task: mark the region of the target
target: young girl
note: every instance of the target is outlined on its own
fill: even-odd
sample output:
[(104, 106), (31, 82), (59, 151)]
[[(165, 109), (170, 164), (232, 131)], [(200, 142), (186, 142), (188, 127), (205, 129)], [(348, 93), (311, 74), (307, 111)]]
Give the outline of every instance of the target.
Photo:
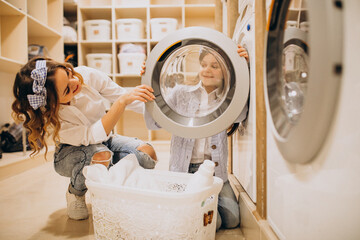
[[(24, 125), (29, 131), (29, 141), (36, 155), (40, 150), (41, 146), (47, 147), (46, 138), (52, 133), (52, 139), (57, 143), (54, 158), (54, 165), (56, 172), (63, 176), (70, 177), (70, 183), (66, 195), (68, 216), (72, 219), (79, 220), (88, 218), (88, 212), (85, 200), (86, 187), (82, 169), (87, 165), (99, 163), (109, 167), (117, 162), (128, 154), (133, 153), (137, 156), (140, 165), (146, 168), (154, 168), (156, 161), (156, 155), (154, 149), (149, 145), (137, 139), (113, 134), (112, 130), (127, 107), (138, 112), (143, 113), (144, 102), (151, 101), (155, 98), (151, 87), (143, 85), (137, 87), (129, 93), (112, 81), (106, 74), (94, 69), (83, 66), (74, 69), (70, 63), (59, 63), (48, 58), (34, 58), (21, 68), (16, 76), (13, 89), (15, 100), (12, 105), (15, 119), (24, 121)], [(105, 98), (113, 104), (106, 113)]]
[[(169, 169), (172, 171), (195, 173), (206, 158), (215, 162), (215, 175), (223, 179), (224, 183), (223, 187), (218, 196), (218, 202), (217, 231), (221, 226), (224, 228), (232, 228), (237, 227), (240, 223), (240, 215), (238, 202), (228, 180), (227, 167), (228, 149), (227, 134), (225, 130), (211, 137), (199, 139), (189, 139), (173, 135), (171, 141), (171, 152)], [(198, 76), (199, 82), (194, 85), (181, 84), (174, 87), (166, 99), (167, 104), (179, 114), (191, 117), (197, 117), (208, 113), (214, 110), (218, 106), (226, 88), (223, 71), (221, 65), (215, 56), (210, 51), (202, 50), (199, 55), (200, 70)], [(149, 113), (145, 112), (145, 117), (148, 128), (157, 130), (160, 126), (152, 119), (148, 117)], [(240, 57), (245, 57), (248, 61), (248, 55), (246, 50), (239, 45), (237, 51)], [(247, 109), (242, 112), (237, 121), (241, 121), (245, 118)], [(144, 73), (145, 67), (144, 65), (141, 74)]]

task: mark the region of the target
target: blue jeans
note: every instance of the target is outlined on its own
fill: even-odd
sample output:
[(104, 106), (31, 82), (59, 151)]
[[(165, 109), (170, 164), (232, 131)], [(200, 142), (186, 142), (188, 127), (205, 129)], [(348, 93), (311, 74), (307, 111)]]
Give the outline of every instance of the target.
[(74, 146), (66, 144), (59, 144), (56, 148), (54, 155), (54, 167), (56, 172), (62, 176), (70, 177), (69, 192), (76, 195), (81, 196), (85, 194), (87, 190), (85, 183), (85, 178), (82, 172), (84, 166), (90, 165), (94, 153), (111, 151), (112, 155), (112, 159), (109, 167), (117, 163), (121, 159), (131, 153), (135, 154), (141, 166), (148, 169), (154, 168), (156, 163), (149, 155), (136, 149), (139, 146), (144, 144), (144, 142), (136, 138), (132, 138), (118, 135), (115, 135), (105, 142), (97, 144), (93, 144), (86, 146)]
[[(234, 193), (230, 185), (229, 181), (225, 181), (223, 186), (219, 194), (218, 199), (218, 211), (217, 216), (216, 231), (222, 227), (227, 229), (232, 228), (239, 226), (240, 222), (240, 210), (238, 202)], [(190, 163), (189, 169), (188, 173), (195, 173), (198, 169), (201, 164), (194, 164)]]

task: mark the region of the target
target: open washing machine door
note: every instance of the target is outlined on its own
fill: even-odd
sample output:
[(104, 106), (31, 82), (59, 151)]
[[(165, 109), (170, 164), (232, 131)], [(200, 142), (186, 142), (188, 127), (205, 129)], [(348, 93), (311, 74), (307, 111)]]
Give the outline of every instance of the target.
[(189, 138), (200, 138), (212, 136), (228, 128), (239, 116), (246, 107), (249, 91), (249, 73), (246, 60), (238, 56), (236, 44), (220, 32), (212, 29), (201, 27), (189, 27), (177, 31), (162, 39), (151, 52), (146, 62), (146, 71), (142, 78), (142, 83), (150, 86), (154, 89), (155, 101), (146, 103), (146, 108), (158, 125), (177, 136)]
[(313, 1), (295, 1), (287, 0), (281, 1), (273, 0), (268, 25), (268, 30), (266, 60), (266, 102), (271, 116), (274, 136), (278, 148), (285, 159), (294, 163), (304, 163), (313, 159), (320, 149), (325, 139), (330, 126), (336, 104), (341, 74), (342, 62), (341, 52), (342, 48), (342, 2), (321, 0)]

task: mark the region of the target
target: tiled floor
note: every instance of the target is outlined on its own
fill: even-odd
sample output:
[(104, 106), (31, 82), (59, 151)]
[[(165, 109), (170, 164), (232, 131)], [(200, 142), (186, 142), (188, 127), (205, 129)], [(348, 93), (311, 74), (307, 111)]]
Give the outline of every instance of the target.
[[(48, 240), (67, 239), (94, 239), (94, 234), (91, 216), (88, 220), (80, 221), (76, 221), (68, 219), (66, 212), (65, 190), (68, 184), (68, 179), (57, 174), (53, 168), (52, 162), (49, 162), (22, 173), (0, 181), (0, 239), (5, 240), (9, 239), (14, 240), (20, 239), (39, 240), (44, 239)], [(167, 169), (169, 156), (169, 145), (166, 141), (153, 144), (157, 151), (159, 162), (156, 169)], [(240, 228), (230, 230), (220, 230), (216, 235), (216, 240), (243, 240), (243, 236)]]

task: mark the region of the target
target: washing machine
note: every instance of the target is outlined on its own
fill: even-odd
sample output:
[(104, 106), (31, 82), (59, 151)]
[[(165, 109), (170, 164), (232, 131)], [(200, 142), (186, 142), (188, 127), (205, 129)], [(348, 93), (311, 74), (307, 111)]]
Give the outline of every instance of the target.
[[(146, 109), (158, 125), (177, 136), (188, 138), (202, 138), (214, 135), (226, 129), (233, 124), (246, 107), (249, 90), (249, 73), (246, 60), (238, 56), (236, 44), (222, 33), (212, 29), (203, 27), (189, 27), (177, 31), (168, 35), (153, 48), (146, 62), (146, 71), (142, 78), (142, 83), (151, 86), (154, 90), (155, 100), (146, 104)], [(200, 86), (214, 96), (206, 102), (201, 100), (198, 94)], [(209, 73), (207, 69), (216, 69), (216, 74)], [(199, 73), (201, 68), (206, 69), (205, 75)]]
[(360, 118), (358, 104), (360, 100), (360, 85), (358, 75), (360, 49), (356, 47), (360, 40), (359, 16), (360, 1), (328, 1), (324, 0), (304, 1), (276, 0), (272, 2), (267, 30), (265, 93), (267, 112), (267, 220), (280, 239), (360, 239), (360, 190), (359, 186), (360, 178), (360, 129), (358, 125)]
[(241, 122), (238, 129), (233, 136), (233, 174), (238, 180), (253, 202), (256, 202), (256, 90), (255, 67), (255, 17), (254, 0), (244, 0), (239, 2), (239, 16), (235, 28), (232, 40), (239, 44), (247, 50), (249, 58), (249, 66), (250, 88), (249, 97), (247, 118)]

